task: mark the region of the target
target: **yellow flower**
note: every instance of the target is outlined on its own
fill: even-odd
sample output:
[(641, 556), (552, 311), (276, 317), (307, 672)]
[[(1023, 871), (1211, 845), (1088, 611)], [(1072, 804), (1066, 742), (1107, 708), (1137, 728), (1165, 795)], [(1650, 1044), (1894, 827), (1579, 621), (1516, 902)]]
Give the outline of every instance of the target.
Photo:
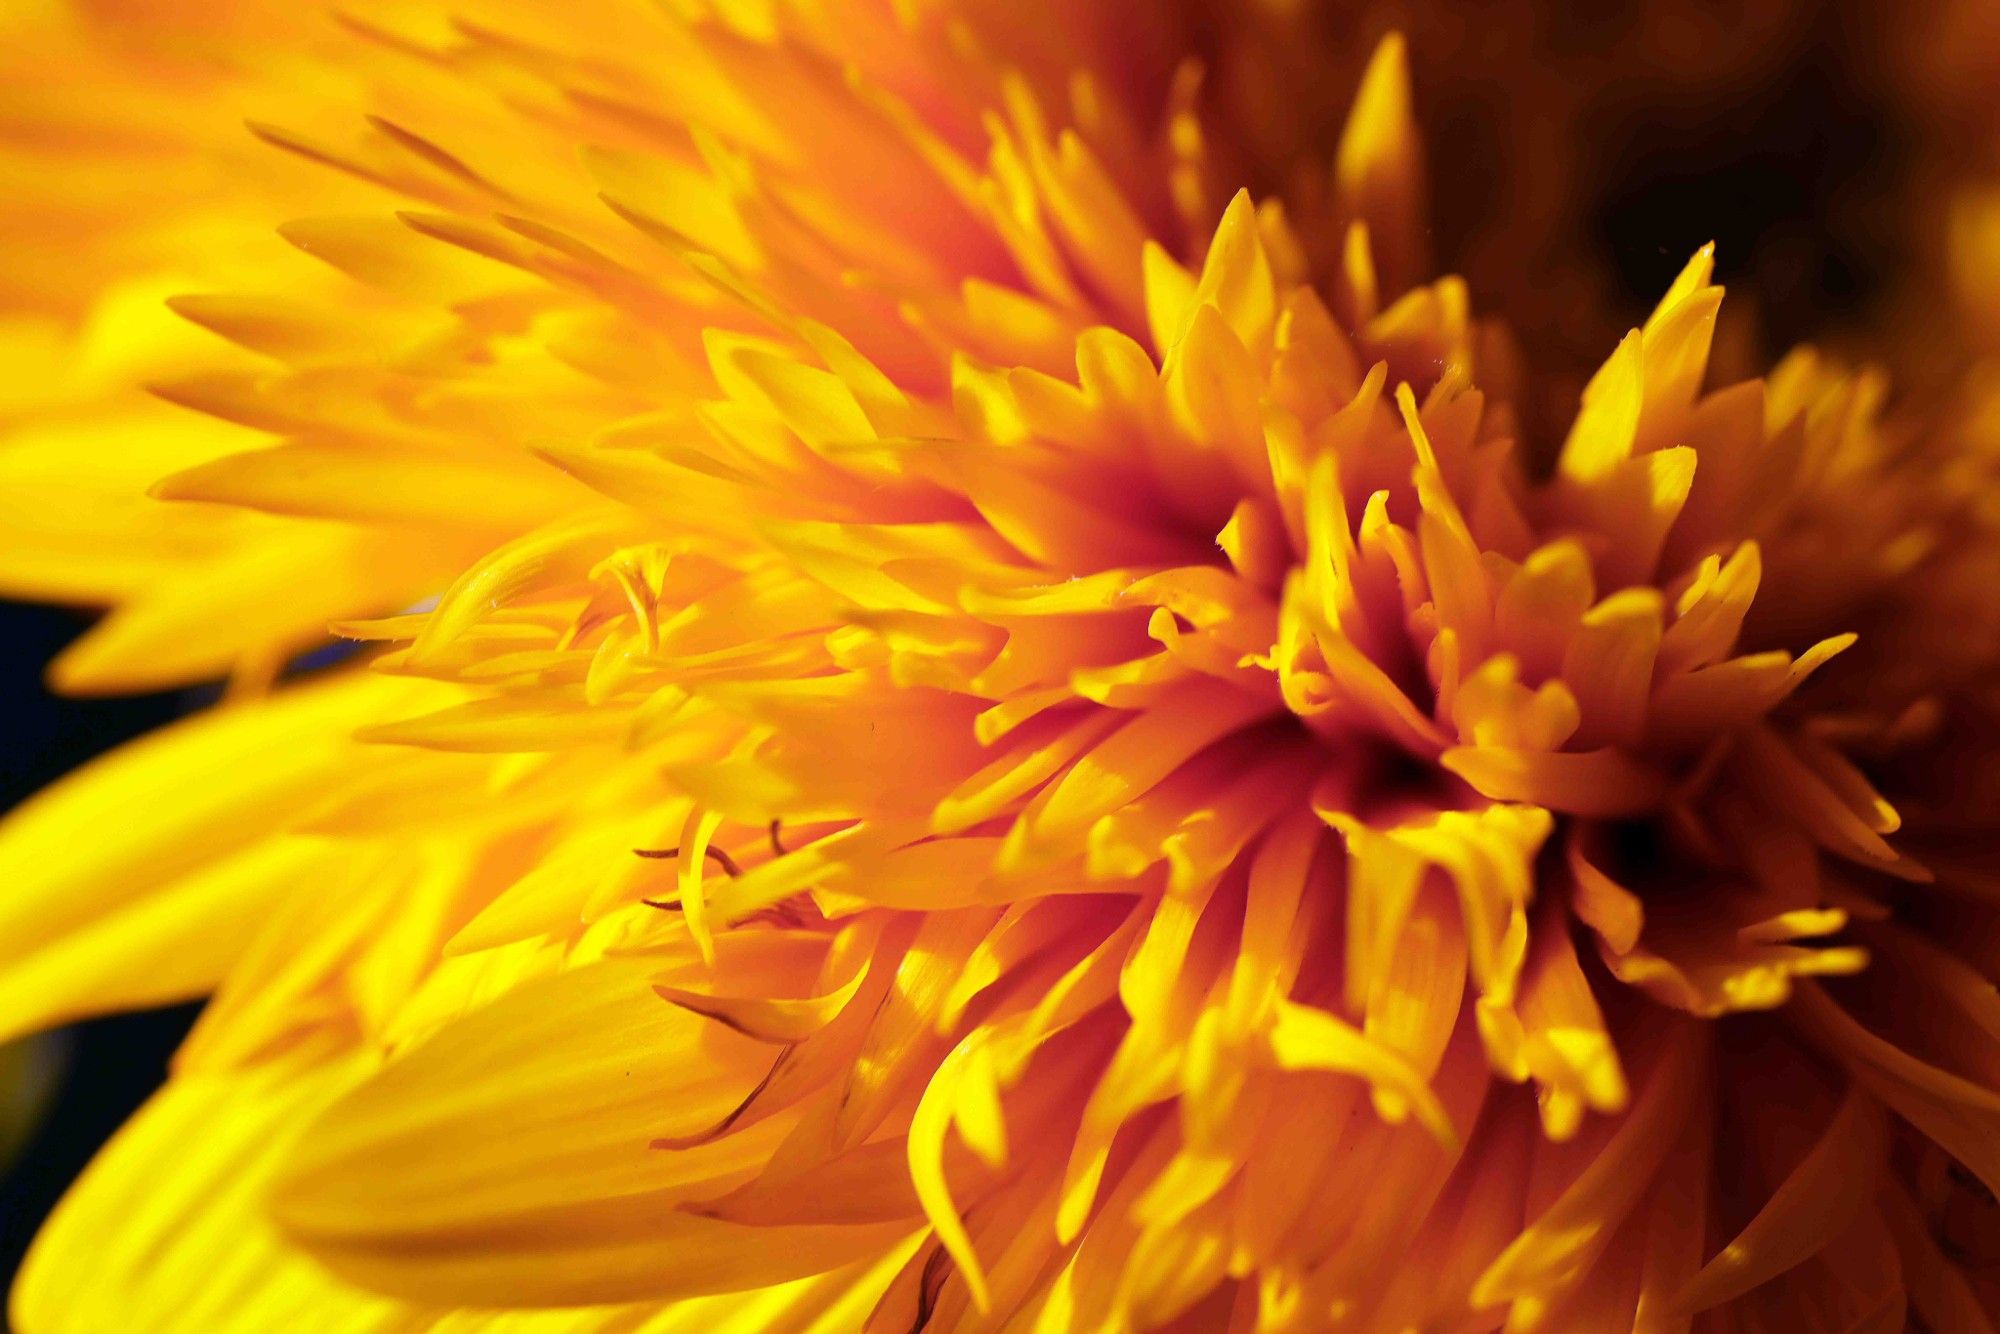
[[(245, 189), (241, 218), (312, 195), (336, 208), (283, 224), (296, 251), (173, 306), (246, 354), (197, 354), (156, 392), (205, 416), (112, 418), (109, 398), (30, 385), (6, 451), (8, 588), (119, 604), (63, 671), (74, 686), (114, 689), (235, 667), (235, 699), (84, 770), (16, 813), (0, 835), (0, 1014), (14, 1032), (109, 1008), (214, 993), (166, 1088), (103, 1154), (44, 1230), (12, 1299), (22, 1334), (115, 1327), (604, 1330), (1591, 1330), (1987, 1328), (1980, 1191), (2000, 1184), (1990, 685), (2000, 633), (1986, 467), (1959, 425), (1885, 419), (1881, 379), (1800, 351), (1759, 381), (1705, 385), (1719, 292), (1706, 249), (1598, 370), (1560, 441), (1522, 435), (1536, 383), (1457, 278), (1424, 284), (1424, 186), (1402, 40), (1375, 49), (1319, 188), (1259, 200), (1237, 186), (1263, 148), (1204, 101), (1178, 8), (981, 3), (497, 4), (442, 15), (394, 1), (342, 12), (339, 38), (270, 35), (274, 69), (231, 67), (226, 100), (292, 99), (257, 135), (305, 163), (301, 180)], [(263, 689), (329, 618), (367, 657)], [(80, 506), (143, 472), (159, 505)], [(170, 336), (114, 319), (138, 369)]]

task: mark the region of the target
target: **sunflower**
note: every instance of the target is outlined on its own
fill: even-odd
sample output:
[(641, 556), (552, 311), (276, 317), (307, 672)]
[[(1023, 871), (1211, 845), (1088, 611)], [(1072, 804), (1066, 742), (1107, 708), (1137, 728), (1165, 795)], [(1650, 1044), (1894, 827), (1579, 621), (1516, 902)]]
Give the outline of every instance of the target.
[[(20, 483), (0, 568), (14, 591), (119, 604), (61, 670), (67, 684), (108, 690), (234, 667), (225, 704), (98, 762), (26, 805), (0, 831), (0, 1013), (14, 1032), (116, 1007), (212, 995), (166, 1086), (94, 1163), (44, 1229), (12, 1297), (19, 1329), (678, 1330), (1975, 1330), (1988, 1328), (2000, 1153), (2000, 923), (1992, 865), (2000, 558), (1977, 419), (1890, 412), (1882, 376), (1802, 349), (1756, 380), (1707, 383), (1720, 292), (1705, 248), (1601, 364), (1557, 438), (1521, 429), (1543, 386), (1460, 279), (1428, 274), (1425, 182), (1403, 39), (1373, 47), (1318, 188), (1258, 195), (1253, 116), (1203, 96), (1204, 6), (592, 2), (344, 8), (335, 36), (265, 36), (284, 61), (196, 62), (223, 100), (289, 100), (255, 135), (291, 165), (231, 199), (226, 225), (308, 197), (336, 207), (282, 223), (294, 255), (220, 256), (230, 288), (178, 294), (174, 311), (241, 351), (176, 351), (154, 391), (182, 411), (102, 433), (115, 388), (64, 399), (36, 386), (0, 470)], [(330, 619), (352, 651), (335, 665), (288, 665)], [(152, 500), (94, 507), (142, 471)]]

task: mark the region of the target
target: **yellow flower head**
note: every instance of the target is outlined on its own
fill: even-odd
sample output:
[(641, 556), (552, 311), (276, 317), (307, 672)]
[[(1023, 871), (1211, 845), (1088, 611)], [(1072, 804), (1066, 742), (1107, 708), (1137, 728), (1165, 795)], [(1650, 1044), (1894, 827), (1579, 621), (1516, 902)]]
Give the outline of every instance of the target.
[[(1330, 156), (1281, 189), (1244, 61), (1265, 58), (1304, 97), (1318, 63), (1275, 56), (1288, 6), (1234, 20), (1215, 6), (908, 1), (428, 6), (392, 0), (342, 10), (335, 30), (201, 28), (143, 87), (280, 107), (218, 228), (283, 209), (290, 253), (195, 255), (228, 288), (180, 293), (172, 310), (233, 344), (194, 346), (114, 302), (159, 275), (154, 220), (99, 214), (65, 239), (110, 293), (99, 379), (19, 386), (0, 583), (117, 607), (57, 668), (70, 686), (108, 690), (233, 670), (224, 705), (86, 769), (0, 829), (0, 1012), (11, 1032), (109, 1008), (213, 993), (168, 1086), (103, 1155), (46, 1228), (13, 1297), (22, 1334), (73, 1329), (1314, 1331), (1988, 1329), (1982, 1191), (2000, 1187), (2000, 929), (1991, 870), (2000, 604), (1987, 463), (1958, 421), (1885, 417), (1881, 378), (1799, 351), (1759, 381), (1707, 383), (1720, 292), (1705, 248), (1595, 374), (1560, 439), (1523, 430), (1543, 389), (1455, 277), (1427, 283), (1426, 199), (1403, 39), (1374, 47)], [(272, 686), (329, 622), (367, 652)], [(272, 62), (185, 61), (230, 42), (266, 43)], [(135, 175), (170, 180), (178, 156), (127, 145)], [(1209, 98), (1197, 54), (1231, 73), (1232, 98)], [(106, 390), (142, 374), (173, 409)], [(108, 149), (58, 136), (21, 159)]]

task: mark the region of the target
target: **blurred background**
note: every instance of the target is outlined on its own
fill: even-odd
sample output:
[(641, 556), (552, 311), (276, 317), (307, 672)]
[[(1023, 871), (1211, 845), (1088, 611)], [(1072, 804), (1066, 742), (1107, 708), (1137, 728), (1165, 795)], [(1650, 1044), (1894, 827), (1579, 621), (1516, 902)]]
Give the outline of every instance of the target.
[[(1269, 40), (1215, 40), (1210, 92), (1235, 124), (1276, 126), (1247, 168), (1270, 178), (1282, 163), (1329, 161), (1361, 61), (1389, 26), (1407, 31), (1431, 167), (1436, 267), (1468, 276), (1478, 309), (1513, 321), (1527, 359), (1549, 382), (1552, 419), (1574, 408), (1575, 392), (1621, 331), (1642, 317), (1699, 245), (1718, 243), (1718, 278), (1731, 289), (1722, 343), (1748, 369), (1808, 335), (1845, 352), (1887, 361), (1913, 393), (1951, 382), (1978, 346), (1979, 308), (1967, 313), (1964, 251), (1949, 248), (1954, 228), (2000, 195), (2000, 118), (2000, 7), (1987, 0), (1701, 3), (1631, 0), (1580, 5), (1501, 0), (1489, 6), (1325, 0), (1248, 0), (1190, 5), (1193, 25), (1262, 25)], [(1, 1107), (0, 1276), (12, 1272), (37, 1224), (96, 1148), (158, 1082), (194, 1011), (184, 1008), (90, 1022), (1, 1057), (27, 1071), (21, 1099)], [(208, 701), (201, 689), (121, 699), (57, 700), (41, 687), (42, 667), (89, 624), (85, 611), (0, 605), (0, 807), (7, 807), (104, 750)], [(142, 6), (101, 0), (103, 23), (147, 23)], [(1276, 86), (1318, 89), (1319, 100), (1260, 106)]]

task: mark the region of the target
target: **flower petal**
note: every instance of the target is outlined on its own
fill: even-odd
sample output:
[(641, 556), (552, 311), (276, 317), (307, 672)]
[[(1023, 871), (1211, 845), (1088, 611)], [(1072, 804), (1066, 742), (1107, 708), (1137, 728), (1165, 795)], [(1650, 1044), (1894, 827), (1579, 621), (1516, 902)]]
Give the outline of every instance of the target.
[(650, 1137), (714, 1121), (739, 1102), (758, 1072), (758, 1047), (654, 996), (649, 981), (658, 965), (631, 959), (592, 965), (528, 984), (444, 1030), (336, 1102), (288, 1156), (272, 1198), (280, 1227), (337, 1273), (370, 1287), (441, 1303), (535, 1306), (678, 1298), (766, 1286), (881, 1254), (909, 1232), (908, 1225), (750, 1227), (696, 1215), (683, 1207), (729, 1192), (767, 1158), (784, 1123), (776, 1121), (684, 1151), (648, 1148)]
[(250, 1071), (177, 1078), (140, 1111), (67, 1194), (36, 1241), (12, 1293), (11, 1320), (25, 1334), (61, 1334), (130, 1326), (140, 1312), (148, 1329), (199, 1334), (218, 1330), (325, 1329), (355, 1333), (420, 1330), (428, 1323), (423, 1313), (343, 1284), (287, 1247), (262, 1214), (262, 1187), (297, 1128), (360, 1075), (366, 1064), (350, 1058), (301, 1067), (290, 1063)]
[(1880, 1106), (1861, 1086), (1852, 1087), (1825, 1132), (1745, 1228), (1670, 1300), (1671, 1307), (1698, 1313), (1738, 1296), (1817, 1253), (1867, 1204), (1888, 1143), (1888, 1122)]
[(15, 810), (0, 826), (0, 879), (8, 888), (0, 904), (0, 1033), (15, 1034), (52, 1022), (113, 1008), (183, 999), (210, 989), (248, 941), (234, 925), (289, 892), (318, 853), (304, 842), (268, 841), (272, 831), (326, 790), (358, 754), (348, 733), (383, 707), (431, 696), (408, 683), (354, 676), (206, 715), (136, 742), (88, 766)]

